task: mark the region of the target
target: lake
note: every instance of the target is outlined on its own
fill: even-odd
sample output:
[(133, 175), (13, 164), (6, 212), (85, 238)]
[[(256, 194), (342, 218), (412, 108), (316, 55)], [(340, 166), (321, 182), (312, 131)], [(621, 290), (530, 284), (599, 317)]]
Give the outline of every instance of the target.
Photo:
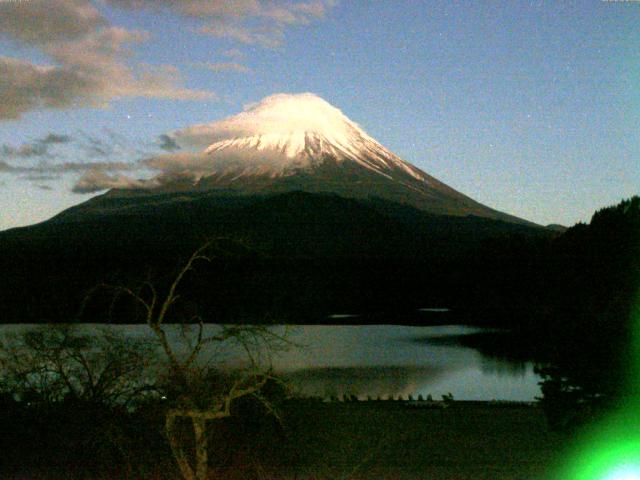
[[(450, 392), (458, 400), (489, 400), (532, 401), (540, 394), (539, 379), (529, 362), (516, 363), (484, 356), (475, 350), (447, 340), (486, 331), (478, 328), (455, 325), (420, 327), (386, 325), (342, 326), (323, 325), (317, 326), (270, 327), (272, 331), (286, 337), (289, 346), (281, 351), (272, 352), (262, 349), (257, 355), (263, 364), (269, 364), (290, 381), (295, 391), (303, 395), (327, 398), (353, 394), (360, 398), (416, 397), (432, 395), (435, 400)], [(246, 357), (238, 346), (218, 345), (203, 352), (202, 358), (214, 364), (239, 365)], [(145, 337), (150, 333), (146, 325), (124, 325), (102, 326), (86, 324), (79, 327), (84, 333), (97, 334), (101, 328), (117, 329), (128, 336)], [(177, 345), (185, 342), (179, 326), (168, 325), (169, 335)], [(27, 330), (34, 327), (27, 325), (4, 325), (0, 329), (3, 334)], [(209, 335), (220, 328), (216, 325), (207, 325), (204, 332)]]

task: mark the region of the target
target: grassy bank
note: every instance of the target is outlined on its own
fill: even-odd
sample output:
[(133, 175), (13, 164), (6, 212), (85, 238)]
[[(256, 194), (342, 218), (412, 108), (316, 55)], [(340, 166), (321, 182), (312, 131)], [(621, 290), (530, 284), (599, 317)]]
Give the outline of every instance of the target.
[(415, 409), (398, 402), (356, 402), (301, 405), (285, 422), (284, 443), (269, 454), (270, 448), (265, 444), (263, 452), (280, 466), (295, 465), (310, 478), (475, 478), (520, 478), (525, 479), (544, 478), (552, 461), (560, 439), (549, 433), (542, 412), (534, 407), (517, 407), (459, 404), (454, 403), (446, 409)]
[[(454, 402), (446, 408), (409, 408), (406, 402), (341, 402), (287, 401), (280, 409), (281, 421), (259, 414), (249, 405), (240, 408), (234, 417), (218, 424), (211, 434), (213, 478), (238, 479), (513, 479), (549, 479), (551, 465), (557, 460), (563, 438), (548, 431), (543, 412), (535, 406), (492, 405)], [(127, 434), (139, 437), (137, 442), (121, 440), (123, 445), (135, 449), (128, 452), (113, 452), (101, 462), (95, 444), (66, 445), (80, 450), (63, 462), (55, 461), (70, 452), (55, 452), (56, 446), (41, 438), (37, 444), (47, 449), (39, 452), (4, 452), (1, 478), (178, 478), (168, 450), (163, 445), (160, 423), (148, 417), (138, 419), (140, 423)], [(111, 427), (113, 432), (119, 420), (114, 418)], [(62, 424), (55, 434), (64, 436)]]

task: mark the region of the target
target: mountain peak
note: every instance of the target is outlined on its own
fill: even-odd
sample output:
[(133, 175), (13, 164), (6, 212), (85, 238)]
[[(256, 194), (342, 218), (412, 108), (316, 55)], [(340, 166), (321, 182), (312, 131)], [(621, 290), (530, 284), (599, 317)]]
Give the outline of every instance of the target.
[(248, 105), (242, 113), (227, 118), (210, 124), (211, 129), (216, 131), (221, 138), (215, 140), (222, 140), (226, 137), (241, 137), (261, 135), (280, 135), (312, 133), (329, 137), (336, 137), (347, 136), (354, 130), (361, 130), (358, 126), (347, 118), (340, 110), (313, 93), (290, 94), (280, 93), (266, 97), (259, 102)]
[(212, 143), (237, 137), (304, 135), (308, 133), (335, 138), (348, 136), (353, 130), (361, 130), (358, 126), (347, 118), (342, 112), (318, 96), (312, 93), (290, 94), (279, 93), (269, 96), (256, 103), (248, 104), (242, 112), (233, 116), (188, 130), (187, 136), (198, 132), (193, 129), (201, 128), (202, 142)]
[[(182, 151), (158, 156), (148, 160), (145, 165), (162, 172), (149, 180), (129, 181), (128, 186), (111, 191), (110, 197), (152, 192), (232, 192), (245, 195), (276, 193), (298, 190), (315, 193), (333, 193), (349, 198), (379, 198), (415, 207), (433, 214), (461, 216), (473, 215), (519, 223), (526, 222), (483, 205), (455, 190), (389, 151), (337, 108), (312, 93), (290, 94), (279, 93), (265, 98), (257, 103), (249, 105), (240, 113), (211, 123), (193, 126), (173, 133), (171, 137), (179, 146), (195, 148), (197, 153)], [(118, 183), (118, 178), (106, 180)]]
[(289, 94), (280, 93), (265, 98), (259, 102), (249, 105), (239, 114), (208, 124), (196, 126), (175, 134), (176, 140), (187, 139), (193, 144), (207, 145), (203, 164), (213, 165), (216, 174), (227, 174), (233, 172), (240, 176), (255, 175), (284, 176), (322, 164), (329, 159), (339, 162), (350, 160), (371, 171), (386, 176), (392, 175), (394, 171), (400, 170), (418, 180), (426, 181), (426, 174), (402, 160), (365, 133), (363, 129), (343, 114), (340, 110), (313, 93)]

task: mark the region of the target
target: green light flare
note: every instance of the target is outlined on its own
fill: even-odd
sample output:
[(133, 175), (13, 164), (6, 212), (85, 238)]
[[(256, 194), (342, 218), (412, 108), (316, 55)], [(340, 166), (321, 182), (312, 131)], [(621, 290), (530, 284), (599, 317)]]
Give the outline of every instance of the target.
[[(637, 408), (625, 411), (623, 415), (619, 412), (594, 428), (591, 435), (587, 435), (574, 446), (576, 453), (572, 457), (569, 467), (558, 478), (570, 480), (611, 480), (635, 478), (629, 475), (634, 472), (640, 476), (640, 416)], [(624, 472), (628, 477), (621, 476)]]
[(568, 465), (554, 478), (565, 480), (640, 480), (640, 399), (637, 392), (640, 391), (640, 294), (633, 312), (634, 339), (632, 344), (634, 363), (629, 370), (628, 395), (615, 412), (593, 426), (574, 443)]
[(607, 475), (603, 480), (640, 480), (640, 465), (624, 465), (616, 468)]

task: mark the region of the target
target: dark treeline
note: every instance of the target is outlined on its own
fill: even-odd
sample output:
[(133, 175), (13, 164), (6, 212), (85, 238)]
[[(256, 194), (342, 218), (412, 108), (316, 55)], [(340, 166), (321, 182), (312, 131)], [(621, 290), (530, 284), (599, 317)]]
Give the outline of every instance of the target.
[(589, 225), (579, 224), (566, 232), (557, 242), (551, 258), (554, 276), (553, 289), (548, 293), (557, 313), (544, 324), (552, 338), (553, 348), (541, 370), (544, 378), (543, 393), (548, 401), (561, 404), (579, 402), (591, 404), (618, 402), (626, 397), (638, 395), (634, 369), (639, 360), (633, 346), (640, 335), (637, 308), (640, 290), (640, 198), (636, 196), (615, 206), (602, 209), (595, 213)]
[[(69, 321), (75, 317), (88, 290), (103, 282), (134, 287), (146, 280), (160, 286), (172, 277), (176, 266), (209, 239), (218, 239), (214, 262), (198, 270), (185, 294), (195, 296), (205, 307), (208, 322), (256, 322), (268, 317), (283, 322), (313, 323), (335, 312), (373, 313), (410, 311), (432, 305), (478, 306), (489, 293), (476, 293), (476, 289), (486, 283), (481, 279), (486, 259), (491, 269), (502, 268), (506, 238), (515, 243), (543, 241), (555, 234), (545, 229), (473, 217), (451, 217), (433, 216), (412, 208), (378, 199), (367, 201), (350, 200), (334, 195), (297, 192), (266, 197), (209, 197), (149, 199), (145, 204), (112, 210), (111, 198), (101, 210), (80, 215), (74, 210), (41, 225), (4, 232), (0, 236), (1, 287), (0, 302), (4, 322), (32, 323)], [(84, 317), (83, 321), (113, 321), (129, 323), (137, 320), (128, 312), (108, 317)], [(500, 249), (477, 252), (477, 246), (497, 242)]]
[[(439, 217), (380, 199), (350, 200), (334, 195), (293, 193), (263, 197), (185, 196), (150, 197), (145, 204), (106, 204), (91, 213), (71, 211), (43, 224), (5, 232), (0, 237), (0, 260), (3, 273), (0, 303), (4, 322), (65, 322), (70, 320), (131, 323), (142, 320), (141, 312), (124, 299), (114, 302), (112, 296), (96, 294), (86, 303), (87, 294), (100, 283), (136, 288), (148, 281), (160, 290), (167, 288), (179, 264), (208, 239), (215, 239), (211, 261), (198, 267), (183, 285), (181, 306), (172, 312), (171, 321), (181, 321), (196, 314), (211, 322), (326, 322), (330, 313), (362, 313), (359, 322), (422, 323), (426, 318), (410, 314), (420, 307), (443, 306), (453, 308), (452, 322), (507, 327), (513, 332), (509, 346), (481, 343), (478, 347), (492, 353), (536, 360), (545, 379), (545, 398), (603, 398), (628, 394), (626, 381), (631, 359), (632, 309), (637, 294), (640, 265), (640, 200), (637, 196), (596, 212), (589, 224), (578, 224), (563, 232), (472, 217)], [(104, 199), (123, 203), (127, 199)]]
[[(638, 360), (634, 345), (640, 335), (637, 310), (640, 288), (640, 197), (635, 197), (595, 212), (589, 224), (578, 223), (556, 238), (542, 242), (521, 242), (510, 245), (493, 245), (504, 254), (479, 256), (483, 287), (475, 289), (470, 285), (468, 292), (487, 293), (488, 297), (478, 299), (477, 305), (494, 305), (491, 313), (500, 319), (499, 324), (512, 330), (509, 335), (466, 339), (486, 354), (535, 361), (542, 376), (543, 403), (547, 405), (552, 420), (561, 424), (574, 420), (578, 422), (594, 416), (594, 410), (602, 410), (638, 394), (637, 383), (632, 376)], [(494, 267), (483, 259), (501, 258), (503, 263)], [(576, 414), (576, 406), (582, 406), (583, 414)]]
[[(597, 211), (589, 224), (579, 224), (561, 233), (473, 218), (436, 218), (391, 203), (349, 201), (333, 196), (289, 194), (246, 204), (219, 207), (208, 225), (159, 221), (165, 214), (106, 218), (80, 222), (52, 221), (36, 227), (7, 232), (1, 238), (3, 281), (1, 293), (3, 319), (26, 322), (62, 321), (141, 322), (155, 290), (161, 299), (192, 252), (214, 237), (206, 256), (189, 270), (164, 322), (186, 321), (196, 316), (215, 321), (326, 321), (325, 315), (335, 312), (371, 312), (362, 321), (424, 322), (424, 318), (401, 314), (423, 306), (451, 306), (453, 321), (509, 329), (502, 335), (460, 337), (485, 354), (535, 362), (542, 377), (542, 402), (550, 427), (566, 429), (590, 420), (620, 399), (635, 394), (629, 368), (635, 364), (633, 307), (637, 299), (640, 264), (640, 197)], [(148, 384), (143, 369), (163, 364), (150, 354), (158, 347), (124, 338), (78, 336), (70, 326), (27, 332), (16, 350), (10, 341), (0, 345), (0, 432), (0, 475), (10, 478), (177, 478), (181, 473), (172, 441), (186, 447), (186, 455), (194, 465), (199, 445), (207, 445), (206, 470), (223, 478), (259, 478), (265, 468), (303, 470), (311, 465), (334, 478), (317, 463), (329, 451), (345, 452), (344, 444), (331, 440), (336, 418), (348, 413), (342, 440), (361, 449), (352, 458), (364, 457), (377, 447), (368, 440), (360, 444), (348, 436), (369, 439), (354, 431), (377, 424), (368, 413), (358, 426), (352, 420), (353, 412), (289, 398), (280, 384), (254, 381), (260, 389), (234, 402), (229, 415), (209, 423), (200, 441), (184, 417), (172, 430), (166, 425), (170, 412), (178, 408), (191, 415), (218, 395), (236, 391), (218, 370), (189, 369), (176, 376), (175, 364)], [(391, 458), (403, 458), (408, 446), (401, 440), (391, 450)], [(393, 431), (395, 411), (377, 410), (376, 416), (393, 419), (384, 432)], [(127, 286), (140, 300), (134, 299), (102, 284)], [(405, 425), (417, 424), (413, 411)], [(460, 438), (474, 434), (463, 430)]]

